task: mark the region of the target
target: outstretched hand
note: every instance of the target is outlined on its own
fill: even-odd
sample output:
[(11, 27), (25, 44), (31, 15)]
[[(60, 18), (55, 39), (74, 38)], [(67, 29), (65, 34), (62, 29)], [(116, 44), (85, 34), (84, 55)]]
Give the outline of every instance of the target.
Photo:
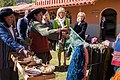
[(34, 52), (28, 50), (24, 50), (24, 48), (20, 53), (24, 54), (26, 58), (27, 57), (30, 55), (34, 55)]
[(29, 51), (28, 49), (28, 55), (33, 56), (34, 54), (34, 52), (33, 51)]
[(65, 27), (64, 27), (59, 30), (61, 31), (66, 31), (64, 32), (71, 30), (69, 28)]

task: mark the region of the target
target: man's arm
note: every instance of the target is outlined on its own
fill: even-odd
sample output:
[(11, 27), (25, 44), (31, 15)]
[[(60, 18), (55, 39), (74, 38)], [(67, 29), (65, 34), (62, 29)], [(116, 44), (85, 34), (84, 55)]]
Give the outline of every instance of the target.
[(17, 43), (10, 34), (8, 30), (5, 26), (1, 25), (0, 26), (0, 39), (10, 47), (14, 50), (18, 52), (20, 49), (24, 49), (24, 47)]

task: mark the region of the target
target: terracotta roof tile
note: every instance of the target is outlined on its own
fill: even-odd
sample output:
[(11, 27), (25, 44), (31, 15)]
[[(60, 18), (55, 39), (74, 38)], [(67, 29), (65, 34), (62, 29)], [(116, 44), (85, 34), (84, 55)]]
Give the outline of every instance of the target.
[(64, 6), (71, 6), (82, 5), (86, 5), (93, 4), (96, 3), (94, 2), (98, 0), (41, 0), (42, 1), (38, 1), (34, 4), (41, 7), (51, 7)]
[[(19, 12), (24, 12), (24, 10), (28, 9), (41, 8), (39, 7), (44, 8), (48, 8), (46, 9), (50, 8), (48, 9), (52, 8), (51, 9), (60, 7), (61, 6), (66, 7), (66, 6), (70, 7), (68, 6), (73, 6), (86, 5), (93, 4), (98, 0), (42, 0), (40, 1), (34, 3), (36, 4), (23, 4), (16, 6), (9, 6), (9, 8), (11, 8), (15, 11), (21, 13)], [(1, 9), (0, 7), (0, 10), (4, 8), (6, 7), (2, 7)]]
[(5, 7), (1, 7), (0, 10), (4, 8), (10, 8), (19, 13), (19, 12), (23, 11), (26, 7), (29, 7), (33, 5), (34, 4), (20, 4), (22, 5), (11, 6)]

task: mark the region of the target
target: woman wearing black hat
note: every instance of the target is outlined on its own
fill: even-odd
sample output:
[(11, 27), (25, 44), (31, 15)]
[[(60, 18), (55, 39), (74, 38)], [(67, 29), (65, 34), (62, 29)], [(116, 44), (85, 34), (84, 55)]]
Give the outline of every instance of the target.
[[(43, 32), (46, 33), (47, 28), (46, 30), (45, 26), (43, 26), (42, 21), (43, 14), (45, 14), (46, 10), (42, 8), (37, 8), (39, 9), (36, 9), (29, 13), (27, 18), (28, 18), (30, 22), (31, 20), (31, 30), (29, 36), (32, 40), (32, 43), (30, 47), (33, 52), (34, 50), (34, 52), (38, 58), (42, 59), (43, 63), (45, 64), (50, 61), (52, 57), (50, 53), (49, 45), (48, 40), (46, 36), (47, 35), (42, 34)], [(37, 31), (39, 30), (43, 29), (41, 28), (45, 28), (43, 31)]]
[(51, 54), (50, 53), (49, 43), (48, 40), (48, 36), (50, 36), (54, 33), (57, 35), (55, 36), (54, 34), (54, 41), (55, 39), (58, 40), (58, 34), (56, 32), (59, 30), (57, 29), (49, 29), (49, 27), (44, 25), (43, 24), (42, 22), (43, 16), (46, 12), (46, 9), (40, 8), (38, 8), (34, 10), (29, 14), (28, 13), (28, 17), (29, 21), (33, 21), (31, 23), (31, 30), (29, 36), (32, 40), (31, 49), (36, 55), (38, 58), (39, 56), (40, 60), (41, 58), (44, 64), (50, 63), (49, 62), (52, 58)]
[(14, 15), (15, 13), (12, 9), (8, 8), (4, 8), (6, 9), (2, 9), (0, 12), (0, 80), (18, 80), (18, 75), (17, 70), (15, 73), (13, 70), (13, 63), (11, 59), (10, 58), (10, 51), (12, 51), (12, 50), (17, 52), (18, 53), (24, 54), (26, 56), (28, 55), (28, 51), (24, 49), (24, 47), (19, 44), (15, 41), (15, 37), (14, 32), (11, 27), (13, 24), (15, 16)]

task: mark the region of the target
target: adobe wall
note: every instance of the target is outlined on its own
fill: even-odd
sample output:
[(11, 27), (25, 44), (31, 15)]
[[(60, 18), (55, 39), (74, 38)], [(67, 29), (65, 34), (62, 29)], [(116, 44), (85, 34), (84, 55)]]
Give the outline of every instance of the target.
[[(64, 7), (66, 10), (67, 11), (69, 11), (71, 13), (72, 17), (72, 24), (74, 24), (76, 22), (77, 14), (79, 11), (82, 11), (86, 13), (86, 20), (88, 24), (88, 28), (86, 34), (90, 34), (91, 37), (96, 37), (94, 36), (99, 37), (100, 35), (100, 26), (99, 26), (101, 18), (101, 14), (105, 9), (109, 8), (113, 9), (117, 12), (116, 21), (116, 36), (120, 31), (120, 14), (119, 16), (120, 12), (119, 5), (120, 4), (120, 0), (100, 0), (100, 1), (98, 0), (95, 4), (91, 5), (78, 6)], [(53, 9), (49, 11), (55, 11), (56, 13), (57, 9)]]

